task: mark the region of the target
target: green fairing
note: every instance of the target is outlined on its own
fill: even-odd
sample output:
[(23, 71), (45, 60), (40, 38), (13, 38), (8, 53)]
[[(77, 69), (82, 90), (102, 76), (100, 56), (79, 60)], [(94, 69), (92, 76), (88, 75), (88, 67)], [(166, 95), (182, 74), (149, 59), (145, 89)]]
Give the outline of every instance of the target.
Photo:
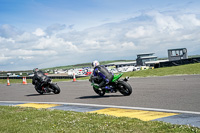
[(114, 82), (118, 80), (123, 74), (124, 73), (119, 73), (121, 74), (114, 74), (114, 76), (112, 80), (112, 82)]
[[(124, 74), (122, 73), (118, 74), (114, 74), (114, 76), (111, 82), (115, 82)], [(98, 88), (100, 87), (96, 84), (94, 83), (90, 84), (96, 88)]]
[(92, 84), (95, 88), (99, 88), (99, 86), (94, 84), (95, 83)]
[(99, 87), (97, 84), (93, 83), (91, 85), (98, 89)]

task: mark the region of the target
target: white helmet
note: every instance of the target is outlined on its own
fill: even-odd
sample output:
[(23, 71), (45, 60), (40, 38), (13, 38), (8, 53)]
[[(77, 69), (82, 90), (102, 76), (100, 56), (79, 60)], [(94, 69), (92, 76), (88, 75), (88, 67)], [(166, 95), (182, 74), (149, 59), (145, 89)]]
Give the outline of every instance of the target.
[(96, 60), (92, 62), (92, 66), (95, 67), (99, 65), (100, 65), (98, 61)]

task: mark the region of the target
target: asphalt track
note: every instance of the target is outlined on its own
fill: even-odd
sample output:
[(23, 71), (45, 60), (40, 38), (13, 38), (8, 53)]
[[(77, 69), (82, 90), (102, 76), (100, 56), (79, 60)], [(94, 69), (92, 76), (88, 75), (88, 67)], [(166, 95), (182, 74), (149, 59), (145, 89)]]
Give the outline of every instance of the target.
[[(132, 95), (128, 96), (124, 96), (119, 93), (111, 93), (107, 94), (103, 97), (99, 97), (92, 89), (91, 84), (87, 81), (80, 81), (74, 82), (70, 81), (66, 82), (57, 82), (61, 89), (61, 93), (57, 95), (53, 94), (48, 94), (40, 95), (34, 90), (34, 86), (30, 83), (26, 85), (20, 84), (11, 84), (11, 86), (7, 86), (4, 84), (0, 84), (0, 105), (8, 105), (14, 103), (11, 101), (15, 101), (15, 105), (22, 104), (29, 102), (36, 103), (52, 103), (61, 104), (64, 106), (56, 106), (52, 108), (67, 110), (72, 110), (82, 112), (86, 111), (87, 112), (105, 113), (116, 114), (116, 116), (123, 116), (121, 112), (125, 111), (125, 113), (130, 112), (130, 109), (136, 111), (136, 117), (132, 113), (127, 117), (132, 116), (137, 119), (138, 114), (137, 110), (143, 111), (142, 114), (150, 114), (150, 112), (144, 112), (147, 111), (152, 111), (156, 112), (155, 117), (160, 115), (163, 117), (156, 117), (148, 119), (150, 120), (156, 120), (168, 122), (178, 124), (189, 124), (195, 126), (200, 127), (200, 75), (185, 75), (183, 76), (170, 76), (158, 77), (136, 78), (131, 78), (129, 81), (133, 89)], [(156, 114), (159, 112), (174, 113), (176, 114), (167, 114), (166, 116), (162, 114)], [(148, 118), (144, 116), (138, 119)], [(84, 110), (83, 105), (88, 109)], [(117, 109), (118, 113), (115, 112)]]

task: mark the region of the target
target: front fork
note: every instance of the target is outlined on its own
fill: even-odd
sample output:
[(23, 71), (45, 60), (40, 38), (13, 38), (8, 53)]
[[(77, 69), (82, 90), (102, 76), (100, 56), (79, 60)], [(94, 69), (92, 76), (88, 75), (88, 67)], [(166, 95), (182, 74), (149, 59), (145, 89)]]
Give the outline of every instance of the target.
[(91, 85), (95, 87), (97, 89), (99, 89), (99, 86), (97, 84), (93, 83)]

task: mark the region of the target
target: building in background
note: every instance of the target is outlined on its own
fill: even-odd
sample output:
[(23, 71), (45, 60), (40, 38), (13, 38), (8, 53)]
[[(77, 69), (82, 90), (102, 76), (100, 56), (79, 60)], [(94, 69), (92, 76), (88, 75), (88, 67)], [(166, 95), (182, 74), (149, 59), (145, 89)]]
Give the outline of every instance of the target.
[(157, 61), (157, 56), (154, 56), (154, 53), (147, 53), (143, 54), (138, 54), (137, 57), (136, 62), (137, 66), (146, 66), (146, 62), (155, 61)]
[(127, 62), (115, 62), (104, 65), (107, 67), (111, 66), (115, 66), (115, 68), (123, 67), (128, 66), (135, 66), (136, 65), (136, 61), (131, 61)]
[(187, 49), (185, 48), (178, 48), (176, 49), (168, 49), (168, 57), (169, 61), (173, 61), (177, 60), (188, 59)]

